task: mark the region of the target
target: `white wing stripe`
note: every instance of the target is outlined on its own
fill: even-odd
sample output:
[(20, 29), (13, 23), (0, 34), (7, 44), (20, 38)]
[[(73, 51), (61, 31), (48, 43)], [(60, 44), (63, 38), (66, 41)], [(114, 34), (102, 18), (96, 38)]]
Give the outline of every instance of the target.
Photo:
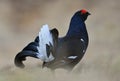
[(76, 56), (70, 56), (67, 58), (72, 59), (76, 59), (78, 57)]

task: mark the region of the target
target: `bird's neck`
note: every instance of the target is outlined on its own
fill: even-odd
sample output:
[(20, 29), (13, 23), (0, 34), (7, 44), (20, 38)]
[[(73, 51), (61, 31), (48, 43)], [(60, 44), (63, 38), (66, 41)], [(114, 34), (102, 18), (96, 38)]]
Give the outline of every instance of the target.
[(89, 40), (87, 31), (85, 23), (84, 22), (85, 20), (82, 16), (80, 19), (80, 16), (74, 15), (71, 20), (70, 25), (68, 31), (66, 35), (66, 37), (74, 37), (82, 39), (81, 38), (86, 42), (86, 45), (88, 45)]
[(82, 17), (80, 18), (81, 17), (76, 15), (72, 17), (68, 31), (66, 35), (67, 37), (70, 36), (74, 36), (79, 37), (83, 36), (84, 37), (88, 37), (87, 31), (86, 28), (84, 21)]

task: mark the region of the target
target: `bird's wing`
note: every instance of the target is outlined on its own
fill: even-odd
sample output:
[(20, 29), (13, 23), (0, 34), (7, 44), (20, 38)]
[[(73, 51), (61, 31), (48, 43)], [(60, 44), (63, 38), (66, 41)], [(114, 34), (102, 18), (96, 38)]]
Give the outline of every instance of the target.
[(55, 57), (56, 51), (56, 49), (58, 45), (58, 39), (59, 33), (57, 29), (55, 28), (50, 31), (52, 35), (53, 39), (53, 46), (51, 50), (53, 56)]

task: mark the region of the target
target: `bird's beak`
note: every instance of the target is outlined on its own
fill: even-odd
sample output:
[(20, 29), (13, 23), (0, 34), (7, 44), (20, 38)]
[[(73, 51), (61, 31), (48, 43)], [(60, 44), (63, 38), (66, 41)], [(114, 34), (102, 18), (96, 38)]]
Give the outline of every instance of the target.
[(92, 15), (89, 13), (88, 11), (88, 15)]

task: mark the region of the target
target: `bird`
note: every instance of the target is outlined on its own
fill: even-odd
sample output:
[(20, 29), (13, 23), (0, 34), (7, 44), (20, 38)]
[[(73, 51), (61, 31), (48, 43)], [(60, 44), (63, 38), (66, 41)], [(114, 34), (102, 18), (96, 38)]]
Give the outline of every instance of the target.
[(41, 59), (43, 61), (42, 68), (46, 67), (52, 69), (50, 70), (55, 70), (59, 68), (62, 68), (70, 71), (80, 62), (84, 55), (88, 47), (89, 42), (89, 38), (85, 22), (87, 18), (90, 14), (86, 9), (82, 9), (75, 12), (70, 21), (70, 25), (69, 26), (68, 31), (65, 36), (61, 37), (59, 37), (59, 33), (57, 29), (55, 28), (54, 28), (50, 30), (48, 25), (47, 24), (43, 25), (41, 29), (40, 30), (39, 34), (35, 39), (34, 41), (29, 43), (26, 47), (15, 56), (14, 62), (17, 67), (24, 68), (25, 66), (22, 62), (26, 60), (26, 57), (33, 57), (39, 59)]

